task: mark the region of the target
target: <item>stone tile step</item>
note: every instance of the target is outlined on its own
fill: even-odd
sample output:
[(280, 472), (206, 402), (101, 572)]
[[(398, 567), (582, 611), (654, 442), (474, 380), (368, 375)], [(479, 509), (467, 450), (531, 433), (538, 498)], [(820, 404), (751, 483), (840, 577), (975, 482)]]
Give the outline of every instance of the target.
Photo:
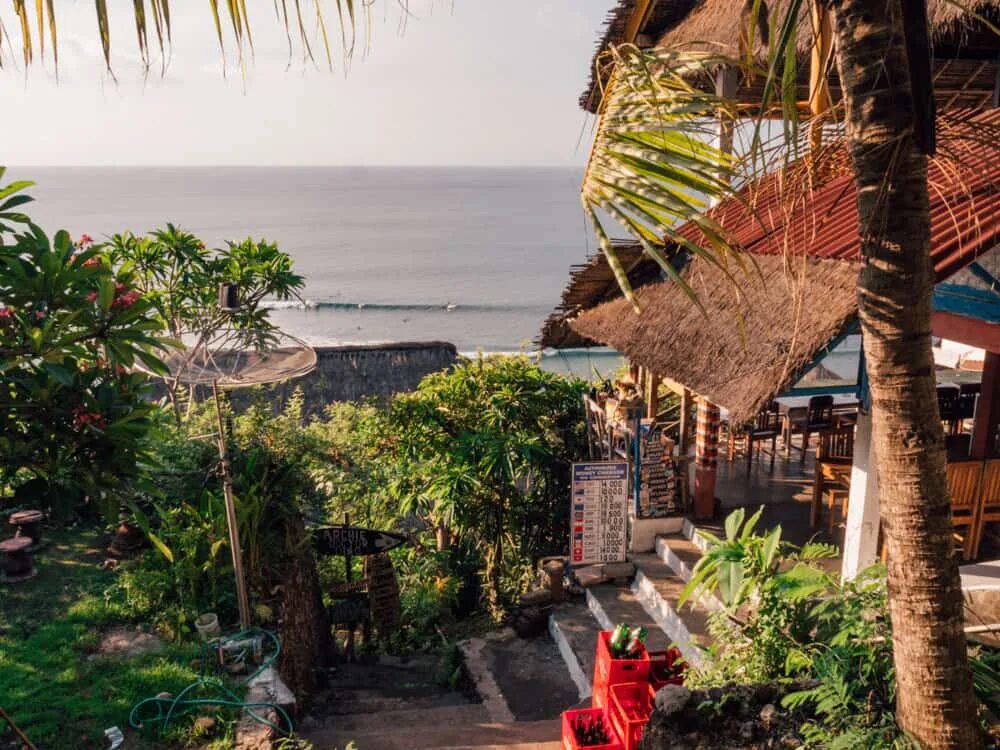
[(559, 605), (549, 617), (549, 632), (556, 644), (573, 682), (577, 688), (580, 700), (587, 700), (591, 697), (596, 641), (601, 627), (586, 603), (580, 600), (573, 600)]
[[(625, 622), (631, 627), (642, 626), (648, 630), (646, 645), (649, 650), (656, 651), (668, 648), (673, 639), (648, 612), (633, 589), (628, 587), (619, 587), (609, 583), (587, 588), (587, 597), (588, 605), (603, 630), (612, 630), (618, 623)], [(596, 641), (591, 642), (591, 651), (595, 649)]]
[(378, 689), (340, 690), (335, 687), (327, 693), (323, 700), (325, 704), (323, 710), (326, 714), (341, 716), (411, 709), (429, 709), (467, 705), (469, 701), (467, 697), (456, 691), (445, 692), (424, 686), (413, 687), (401, 686), (389, 691)]
[(319, 728), (361, 734), (384, 732), (388, 728), (431, 726), (446, 724), (460, 724), (489, 723), (490, 717), (486, 708), (482, 703), (469, 704), (422, 709), (412, 708), (378, 712), (362, 713), (328, 717), (325, 723)]
[(655, 541), (655, 552), (673, 571), (677, 575), (686, 582), (690, 581), (693, 574), (693, 569), (703, 555), (702, 548), (682, 534), (659, 535)]
[(442, 724), (435, 725), (418, 718), (408, 724), (387, 725), (380, 731), (358, 732), (344, 729), (328, 728), (304, 732), (301, 736), (312, 742), (317, 750), (343, 750), (352, 741), (357, 750), (474, 750), (556, 750), (562, 746), (559, 741), (561, 725), (559, 720), (531, 722), (493, 723), (485, 722)]
[[(703, 660), (702, 647), (709, 645), (710, 641), (707, 628), (708, 609), (699, 603), (692, 608), (689, 602), (682, 608), (677, 604), (686, 584), (656, 553), (642, 553), (631, 556), (637, 567), (636, 575), (631, 588), (631, 592), (650, 618), (655, 622), (660, 632), (665, 633), (667, 642), (677, 645), (690, 663), (701, 664)], [(651, 644), (650, 650), (660, 650)]]

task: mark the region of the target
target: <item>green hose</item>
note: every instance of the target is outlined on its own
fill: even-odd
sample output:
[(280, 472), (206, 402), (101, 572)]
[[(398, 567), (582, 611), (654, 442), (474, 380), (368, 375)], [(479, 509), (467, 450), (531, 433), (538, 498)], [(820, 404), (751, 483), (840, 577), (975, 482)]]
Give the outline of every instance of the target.
[[(241, 708), (256, 721), (276, 731), (290, 733), (294, 730), (292, 722), (286, 711), (278, 705), (268, 702), (245, 702), (225, 685), (218, 677), (205, 674), (205, 667), (211, 661), (210, 655), (214, 648), (213, 643), (205, 644), (203, 655), (203, 670), (201, 676), (182, 690), (174, 697), (156, 697), (144, 699), (132, 707), (129, 716), (129, 724), (136, 729), (140, 729), (146, 724), (159, 724), (160, 735), (164, 733), (173, 718), (205, 705)], [(281, 651), (280, 641), (274, 633), (263, 629), (253, 628), (217, 640), (218, 646), (260, 635), (270, 639), (274, 646), (274, 653), (269, 655), (251, 674), (242, 680), (242, 684), (247, 684), (276, 661)], [(272, 708), (286, 724), (283, 729), (253, 711), (261, 708)], [(185, 698), (192, 691), (203, 687), (216, 691), (215, 696), (200, 698)]]

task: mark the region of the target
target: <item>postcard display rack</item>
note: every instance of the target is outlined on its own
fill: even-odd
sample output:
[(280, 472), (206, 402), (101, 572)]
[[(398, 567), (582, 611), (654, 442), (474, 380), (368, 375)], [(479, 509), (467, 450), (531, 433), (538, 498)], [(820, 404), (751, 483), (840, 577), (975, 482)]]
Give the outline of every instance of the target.
[[(597, 640), (592, 690), (592, 704), (590, 708), (566, 711), (562, 715), (562, 737), (564, 750), (636, 750), (655, 704), (655, 692), (666, 684), (682, 684), (685, 665), (676, 647), (662, 652), (647, 652), (644, 646), (633, 658), (621, 659), (613, 658), (610, 643), (612, 631), (600, 631)], [(603, 744), (595, 743), (596, 738), (607, 739)]]

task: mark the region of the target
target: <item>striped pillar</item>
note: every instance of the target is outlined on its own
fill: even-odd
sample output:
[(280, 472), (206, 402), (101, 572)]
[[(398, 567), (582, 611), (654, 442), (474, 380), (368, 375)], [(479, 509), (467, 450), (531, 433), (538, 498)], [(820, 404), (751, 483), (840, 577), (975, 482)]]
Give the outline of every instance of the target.
[(715, 509), (715, 493), (719, 436), (721, 418), (719, 408), (706, 399), (698, 397), (696, 418), (695, 481), (693, 510), (695, 518), (701, 520), (713, 518)]

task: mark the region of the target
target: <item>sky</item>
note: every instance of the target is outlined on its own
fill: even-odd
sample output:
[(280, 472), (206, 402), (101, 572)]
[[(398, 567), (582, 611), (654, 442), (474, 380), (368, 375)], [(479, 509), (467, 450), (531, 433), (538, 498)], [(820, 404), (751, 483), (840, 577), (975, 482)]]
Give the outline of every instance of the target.
[[(611, 0), (409, 0), (411, 14), (401, 34), (398, 0), (376, 0), (371, 49), (363, 56), (357, 52), (347, 74), (335, 48), (333, 73), (303, 61), (298, 41), (290, 63), (287, 42), (269, 0), (249, 2), (256, 54), (242, 82), (230, 37), (226, 77), (207, 1), (175, 0), (170, 4), (174, 42), (166, 76), (161, 78), (158, 64), (148, 76), (143, 76), (129, 3), (117, 0), (111, 5), (114, 81), (105, 73), (92, 2), (61, 0), (57, 4), (60, 60), (57, 84), (50, 59), (28, 70), (7, 51), (0, 77), (0, 165), (433, 165), (564, 166), (584, 164), (591, 125), (576, 100), (585, 84), (595, 40)], [(20, 27), (6, 2), (0, 12), (9, 40), (20, 53)], [(335, 0), (323, 0), (329, 23), (335, 24)]]

